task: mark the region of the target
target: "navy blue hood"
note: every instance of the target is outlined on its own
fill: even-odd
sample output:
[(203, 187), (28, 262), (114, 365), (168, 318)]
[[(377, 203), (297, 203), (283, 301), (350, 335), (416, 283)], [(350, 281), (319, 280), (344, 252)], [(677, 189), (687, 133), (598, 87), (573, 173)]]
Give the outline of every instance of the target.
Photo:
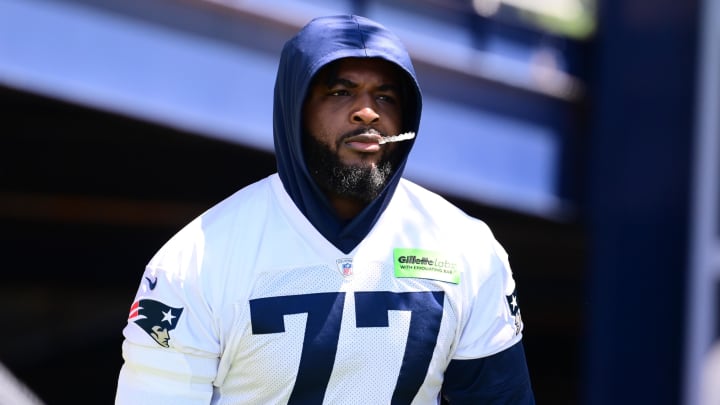
[(354, 218), (350, 222), (343, 221), (336, 216), (329, 202), (311, 176), (305, 163), (302, 147), (302, 108), (305, 97), (313, 78), (323, 66), (342, 58), (380, 58), (395, 64), (407, 76), (405, 93), (404, 124), (403, 132), (410, 131), (418, 132), (422, 102), (420, 91), (409, 55), (400, 41), (395, 35), (379, 24), (364, 17), (343, 15), (315, 18), (285, 44), (281, 56), (275, 85), (273, 114), (274, 126), (274, 140), (278, 172), (285, 189), (299, 209), (320, 233), (341, 251), (348, 253), (364, 239), (389, 202), (402, 175), (413, 140), (403, 142), (405, 155), (382, 193)]

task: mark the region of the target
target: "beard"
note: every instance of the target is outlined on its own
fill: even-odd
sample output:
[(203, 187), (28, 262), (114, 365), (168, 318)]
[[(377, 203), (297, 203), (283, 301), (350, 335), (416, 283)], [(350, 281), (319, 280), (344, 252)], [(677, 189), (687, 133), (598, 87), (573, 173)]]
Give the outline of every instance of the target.
[(387, 153), (383, 153), (379, 162), (375, 165), (368, 164), (362, 165), (347, 165), (341, 162), (338, 156), (326, 145), (317, 141), (312, 135), (306, 134), (304, 142), (304, 153), (307, 167), (311, 175), (322, 190), (336, 195), (368, 203), (378, 197), (383, 190), (395, 170), (395, 165), (389, 158)]

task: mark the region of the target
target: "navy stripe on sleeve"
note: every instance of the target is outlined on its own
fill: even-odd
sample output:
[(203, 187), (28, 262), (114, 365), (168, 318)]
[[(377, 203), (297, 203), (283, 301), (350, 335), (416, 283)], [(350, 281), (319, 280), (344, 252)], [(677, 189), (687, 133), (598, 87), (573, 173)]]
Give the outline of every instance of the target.
[(452, 360), (445, 373), (442, 389), (443, 404), (535, 405), (535, 401), (531, 385), (523, 346), (521, 341), (509, 348), (489, 357), (467, 360)]

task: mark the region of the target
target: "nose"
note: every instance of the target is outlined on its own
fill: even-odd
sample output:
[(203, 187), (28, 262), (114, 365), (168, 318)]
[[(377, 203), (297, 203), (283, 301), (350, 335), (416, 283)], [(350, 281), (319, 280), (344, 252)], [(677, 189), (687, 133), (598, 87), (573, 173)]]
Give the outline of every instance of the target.
[(375, 110), (370, 107), (364, 107), (357, 110), (352, 114), (351, 119), (354, 123), (364, 124), (366, 125), (370, 124), (375, 123), (379, 120), (380, 116)]

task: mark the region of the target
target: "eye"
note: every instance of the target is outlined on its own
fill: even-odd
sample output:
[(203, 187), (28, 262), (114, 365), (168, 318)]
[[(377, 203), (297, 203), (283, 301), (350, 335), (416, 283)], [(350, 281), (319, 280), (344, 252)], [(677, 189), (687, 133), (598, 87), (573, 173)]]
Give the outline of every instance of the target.
[(378, 100), (383, 101), (394, 104), (396, 101), (396, 99), (394, 95), (388, 94), (382, 94), (377, 97)]
[(330, 96), (347, 96), (350, 94), (348, 90), (344, 89), (337, 89), (333, 90), (330, 90), (329, 93)]

